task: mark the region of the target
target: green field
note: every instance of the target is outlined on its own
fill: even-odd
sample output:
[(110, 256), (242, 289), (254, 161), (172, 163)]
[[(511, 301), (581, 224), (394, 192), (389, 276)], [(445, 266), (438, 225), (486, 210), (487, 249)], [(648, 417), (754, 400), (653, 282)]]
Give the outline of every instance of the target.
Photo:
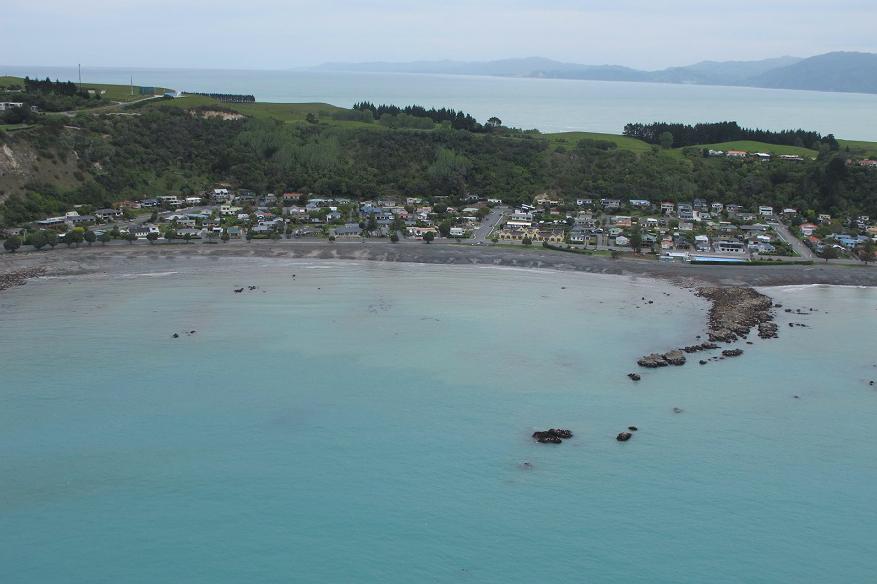
[(579, 141), (583, 140), (606, 141), (616, 144), (619, 149), (640, 153), (648, 152), (652, 150), (652, 145), (637, 139), (619, 135), (587, 132), (564, 132), (562, 133), (554, 133), (545, 135), (553, 147), (563, 146), (567, 148), (574, 148)]
[(873, 158), (877, 158), (877, 142), (858, 141), (838, 139), (838, 142), (843, 150), (849, 147), (851, 154)]
[[(135, 101), (147, 97), (152, 94), (142, 95), (139, 93), (138, 86), (134, 85), (134, 95), (131, 94), (131, 89), (130, 85), (125, 85), (103, 84), (83, 82), (82, 87), (85, 90), (92, 89), (103, 92), (103, 98), (110, 101), (125, 102)], [(9, 76), (0, 76), (0, 86), (7, 86), (15, 84), (24, 87), (24, 78)], [(169, 89), (156, 87), (154, 92), (160, 95)]]

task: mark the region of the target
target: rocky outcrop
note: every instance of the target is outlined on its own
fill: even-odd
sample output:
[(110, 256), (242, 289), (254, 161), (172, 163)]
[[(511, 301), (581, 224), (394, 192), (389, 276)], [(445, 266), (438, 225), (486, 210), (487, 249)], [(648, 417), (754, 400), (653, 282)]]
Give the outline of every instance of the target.
[(773, 322), (763, 322), (758, 325), (758, 336), (763, 339), (778, 338), (778, 325)]
[(533, 439), (540, 443), (551, 443), (560, 444), (565, 439), (569, 439), (573, 437), (573, 433), (567, 429), (556, 429), (552, 428), (545, 431), (537, 431), (532, 434)]
[(616, 436), (616, 440), (620, 442), (625, 442), (631, 439), (633, 435), (632, 434), (631, 432), (621, 432)]
[(29, 268), (2, 274), (0, 274), (0, 291), (26, 284), (28, 279), (41, 276), (45, 274), (45, 269), (41, 268)]
[(686, 359), (684, 352), (677, 349), (675, 349), (667, 353), (661, 354), (654, 353), (643, 357), (637, 362), (639, 366), (646, 368), (654, 368), (665, 367), (670, 365), (677, 366), (685, 365)]
[(753, 328), (773, 320), (771, 312), (773, 304), (771, 299), (751, 288), (745, 287), (713, 287), (697, 289), (696, 294), (711, 301), (713, 306), (709, 309), (708, 326), (708, 337), (711, 342), (733, 342), (742, 337), (745, 338)]
[(730, 349), (726, 350), (722, 350), (722, 355), (725, 357), (736, 357), (742, 355), (744, 351), (741, 349)]
[(639, 374), (635, 373), (629, 373), (628, 376), (631, 380), (635, 381), (639, 381), (641, 380), (641, 376)]

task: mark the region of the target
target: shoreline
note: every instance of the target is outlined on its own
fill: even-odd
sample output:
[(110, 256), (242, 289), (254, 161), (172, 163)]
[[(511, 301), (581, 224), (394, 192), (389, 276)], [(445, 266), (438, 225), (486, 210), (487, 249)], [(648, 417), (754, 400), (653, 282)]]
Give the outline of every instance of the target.
[(82, 247), (0, 254), (0, 274), (9, 274), (24, 270), (43, 269), (45, 275), (70, 275), (84, 273), (103, 272), (117, 264), (137, 259), (166, 260), (201, 258), (216, 260), (231, 258), (346, 260), (475, 266), (484, 265), (618, 275), (661, 279), (686, 288), (709, 286), (736, 287), (761, 287), (820, 284), (865, 287), (877, 287), (877, 267), (823, 265), (731, 266), (670, 264), (644, 259), (598, 257), (554, 252), (540, 248), (515, 249), (506, 247), (411, 243), (393, 244), (388, 242), (344, 243), (286, 241), (277, 242), (236, 242), (229, 244), (143, 244)]

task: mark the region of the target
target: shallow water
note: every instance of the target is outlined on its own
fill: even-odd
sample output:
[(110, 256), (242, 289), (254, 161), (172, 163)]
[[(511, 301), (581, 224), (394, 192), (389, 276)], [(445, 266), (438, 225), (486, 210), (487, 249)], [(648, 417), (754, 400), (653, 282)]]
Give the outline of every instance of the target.
[[(703, 331), (706, 304), (687, 292), (653, 280), (511, 269), (344, 262), (224, 260), (223, 265), (195, 258), (187, 262), (135, 262), (122, 274), (38, 280), (0, 296), (0, 582), (354, 582), (532, 582), (538, 580), (660, 582), (835, 582), (869, 579), (877, 565), (870, 548), (875, 512), (877, 391), (866, 383), (877, 375), (870, 332), (877, 323), (877, 292), (873, 289), (818, 287), (773, 288), (767, 292), (788, 307), (820, 309), (803, 317), (779, 313), (780, 340), (757, 341), (738, 359), (645, 373), (637, 385), (625, 378), (640, 354), (693, 342)], [(534, 444), (528, 434), (550, 426), (570, 427), (577, 435), (560, 446)], [(613, 437), (632, 423), (641, 428), (629, 443), (619, 444)], [(259, 288), (236, 295), (231, 289), (247, 285)], [(807, 323), (810, 328), (788, 328), (788, 321)]]

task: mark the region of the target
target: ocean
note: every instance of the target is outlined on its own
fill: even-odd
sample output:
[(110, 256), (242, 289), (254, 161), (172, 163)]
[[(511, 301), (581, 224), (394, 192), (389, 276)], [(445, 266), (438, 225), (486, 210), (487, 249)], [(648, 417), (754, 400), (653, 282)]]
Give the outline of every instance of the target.
[[(790, 583), (868, 581), (877, 568), (872, 546), (877, 484), (877, 390), (867, 382), (877, 377), (871, 333), (877, 323), (877, 290), (864, 288), (813, 286), (764, 289), (777, 301), (806, 315), (779, 313), (780, 339), (754, 342), (739, 359), (644, 372), (638, 384), (626, 378), (640, 355), (690, 343), (704, 332), (706, 303), (688, 291), (652, 279), (490, 267), (200, 257), (137, 260), (100, 274), (39, 279), (0, 294), (0, 581), (9, 583), (474, 582)], [(560, 445), (536, 445), (529, 434), (550, 427), (570, 427), (576, 436)], [(631, 424), (640, 428), (626, 444), (614, 438)]]
[[(440, 75), (243, 70), (126, 69), (84, 67), (82, 73), (84, 82), (128, 85), (132, 77), (135, 85), (169, 87), (177, 90), (253, 94), (261, 102), (324, 102), (347, 108), (362, 100), (399, 105), (419, 104), (429, 107), (451, 107), (471, 114), (482, 121), (497, 115), (508, 126), (547, 132), (580, 131), (620, 133), (626, 123), (662, 121), (693, 123), (734, 120), (744, 126), (778, 130), (802, 128), (847, 139), (877, 141), (877, 95), (689, 85)], [(53, 67), (0, 66), (0, 74), (76, 80), (78, 75), (75, 66)]]

